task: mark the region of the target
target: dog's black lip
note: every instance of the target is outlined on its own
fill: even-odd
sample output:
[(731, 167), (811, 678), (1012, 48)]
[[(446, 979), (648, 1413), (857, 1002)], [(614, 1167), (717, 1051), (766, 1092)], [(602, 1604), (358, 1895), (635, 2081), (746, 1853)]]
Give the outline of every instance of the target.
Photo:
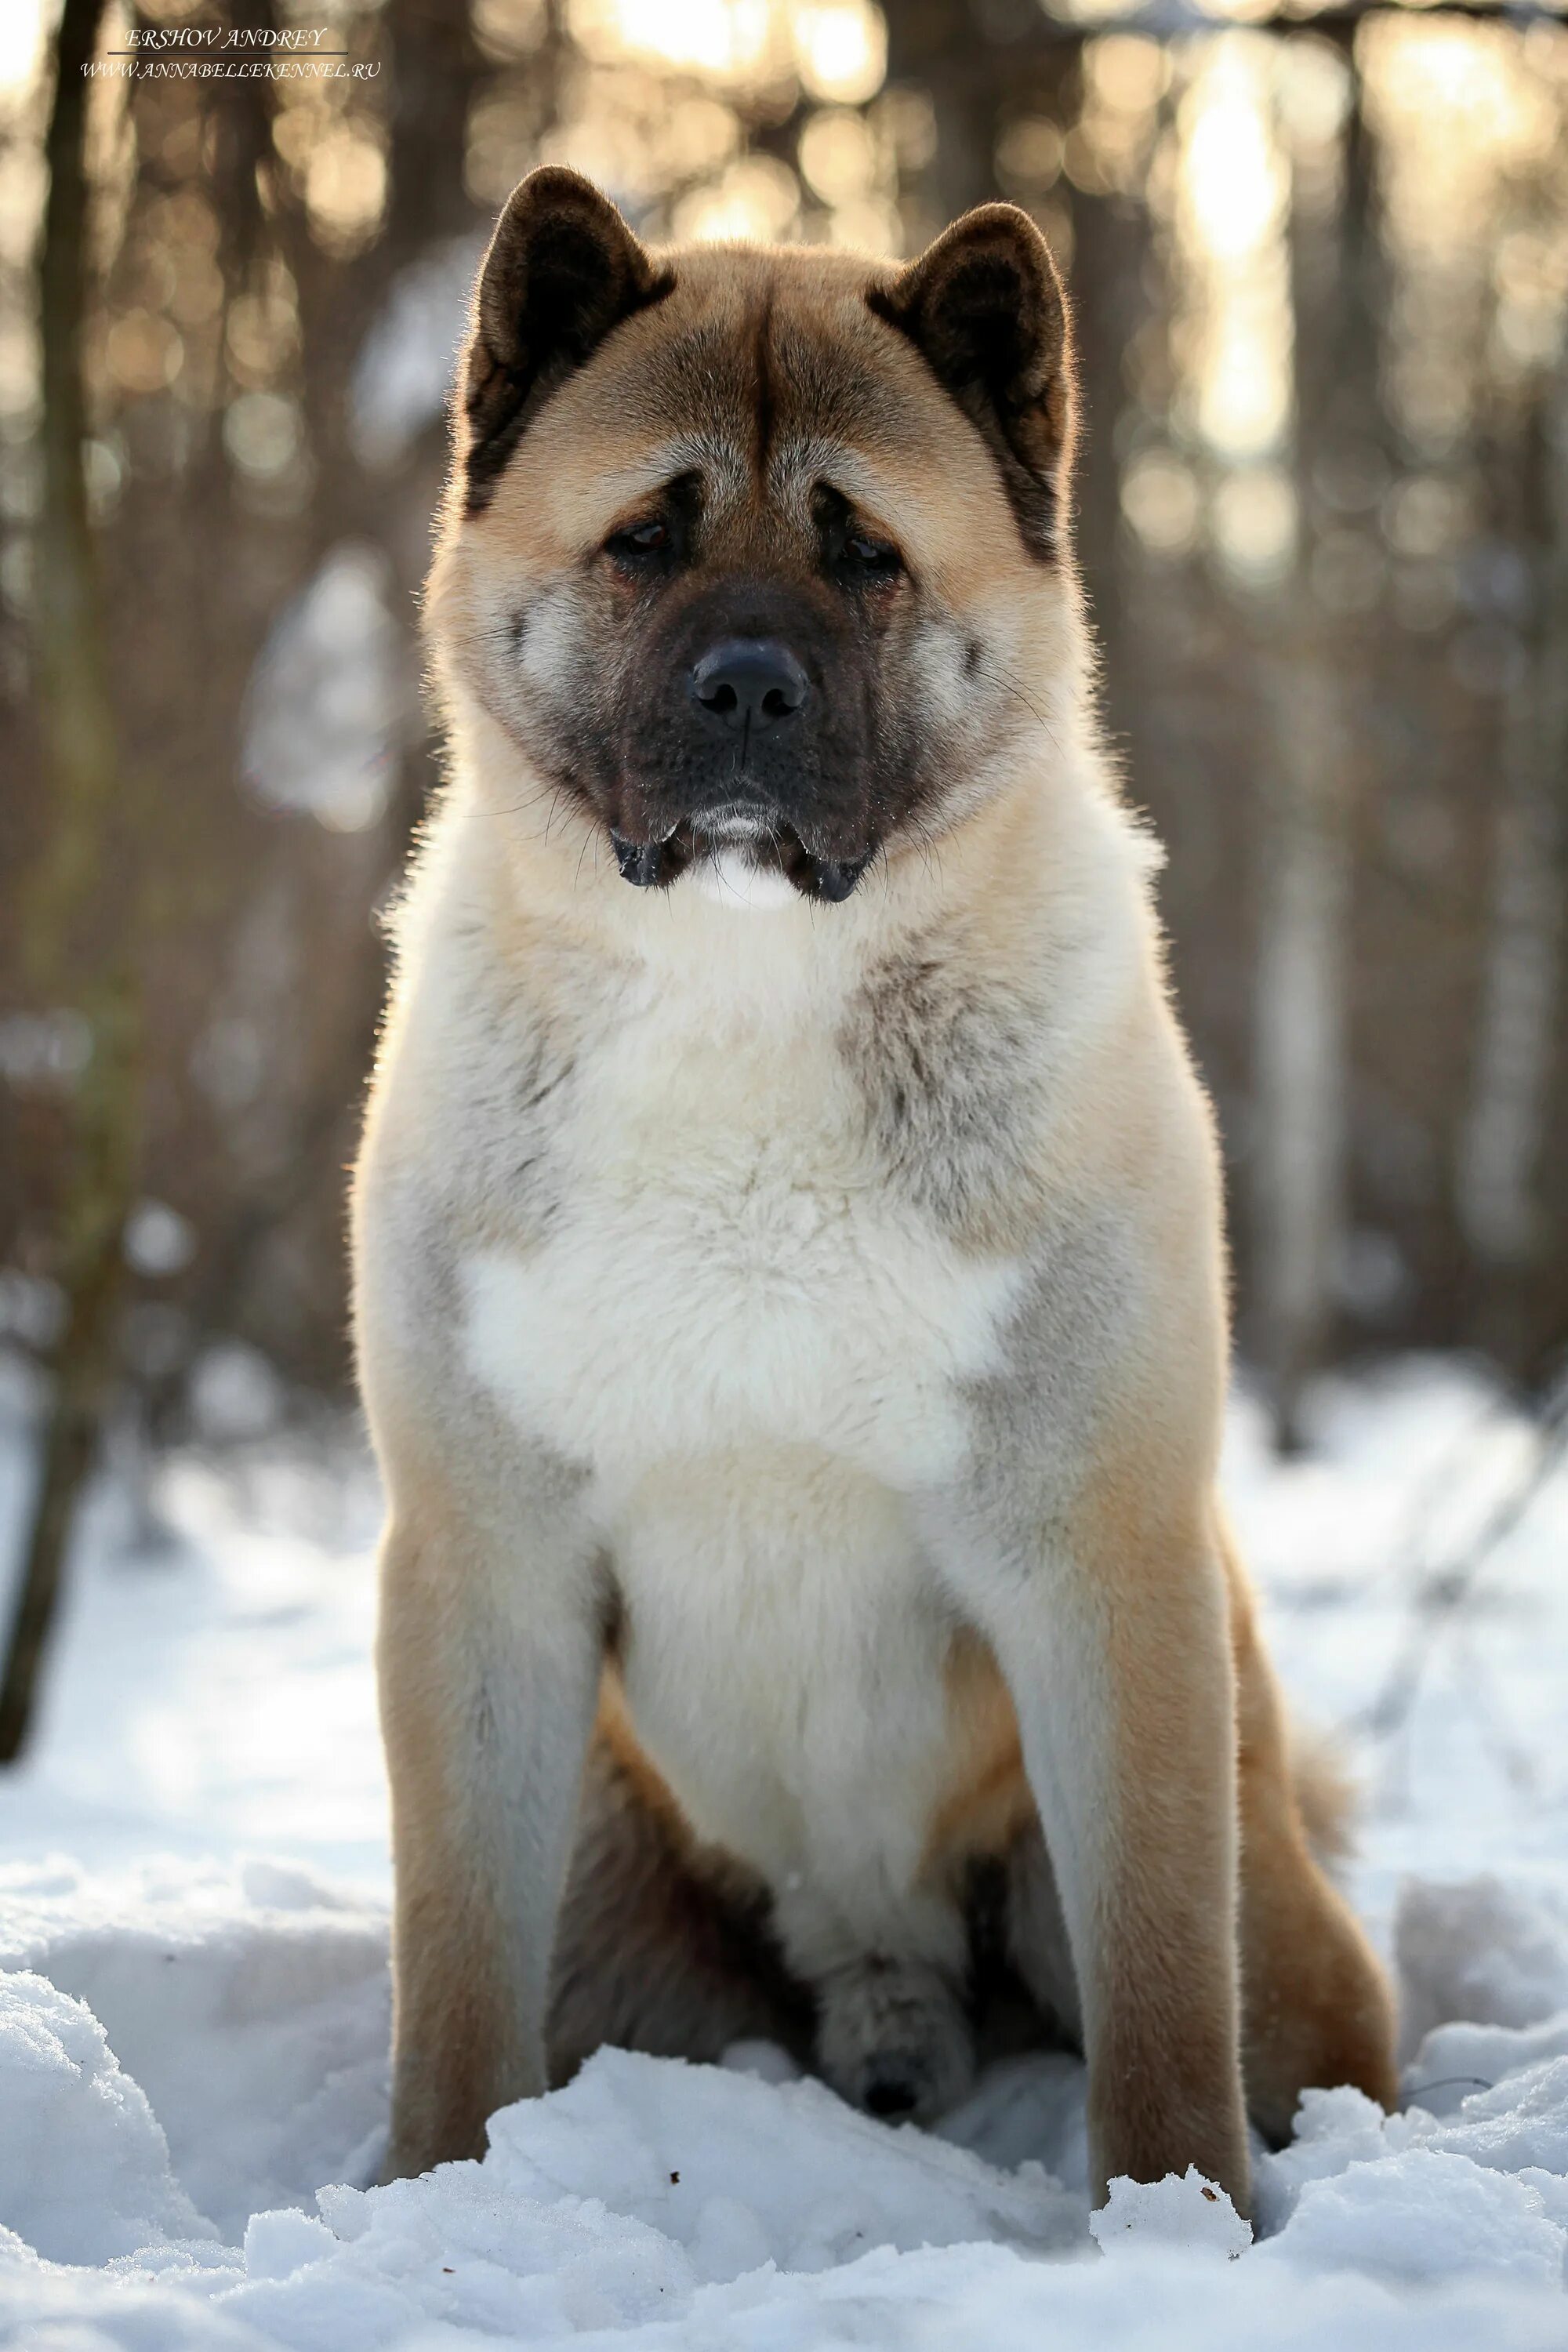
[(875, 855), (875, 841), (858, 854), (846, 857), (832, 856), (812, 846), (787, 826), (779, 845), (779, 863), (790, 881), (804, 897), (831, 904), (840, 903), (850, 896)]
[(668, 887), (690, 861), (691, 852), (690, 843), (679, 840), (679, 827), (660, 840), (638, 842), (610, 828), (610, 838), (622, 878), (637, 888)]
[(663, 860), (663, 845), (655, 843), (637, 843), (612, 833), (612, 840), (622, 877), (637, 887), (653, 887), (658, 882)]
[(810, 860), (813, 870), (813, 887), (810, 894), (831, 903), (840, 903), (850, 896), (868, 866), (874, 852), (874, 847), (854, 860), (836, 860), (815, 857)]

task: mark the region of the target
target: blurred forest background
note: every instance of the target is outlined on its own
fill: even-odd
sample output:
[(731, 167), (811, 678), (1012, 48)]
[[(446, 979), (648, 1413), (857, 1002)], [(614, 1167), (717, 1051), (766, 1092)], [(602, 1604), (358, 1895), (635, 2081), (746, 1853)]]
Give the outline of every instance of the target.
[[(1561, 1049), (1568, 808), (1568, 29), (1548, 11), (1174, 0), (233, 0), (229, 7), (8, 0), (0, 11), (0, 1340), (56, 1372), (47, 1458), (58, 1542), (99, 1423), (244, 1433), (296, 1391), (345, 1388), (343, 1186), (384, 975), (377, 920), (437, 772), (419, 689), (414, 611), (446, 456), (443, 403), (474, 262), (513, 181), (541, 159), (587, 171), (647, 235), (827, 239), (907, 256), (967, 205), (1001, 194), (1029, 208), (1054, 245), (1076, 301), (1088, 421), (1079, 493), (1081, 559), (1106, 656), (1106, 712), (1131, 783), (1169, 848), (1163, 891), (1178, 996), (1220, 1111), (1229, 1164), (1241, 1348), (1269, 1381), (1284, 1443), (1311, 1366), (1395, 1345), (1472, 1346), (1539, 1392), (1568, 1333), (1568, 1065)], [(322, 29), (335, 70), (217, 81), (131, 67), (136, 39), (216, 25), (255, 37)]]

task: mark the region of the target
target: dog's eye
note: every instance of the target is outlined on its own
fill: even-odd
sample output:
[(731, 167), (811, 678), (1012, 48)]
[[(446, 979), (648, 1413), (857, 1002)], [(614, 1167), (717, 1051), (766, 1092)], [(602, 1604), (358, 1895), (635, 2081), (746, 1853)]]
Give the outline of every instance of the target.
[(839, 568), (847, 578), (861, 584), (876, 584), (891, 581), (902, 571), (903, 565), (898, 550), (892, 545), (868, 533), (855, 532), (845, 538), (839, 556)]
[(666, 522), (658, 519), (650, 519), (629, 526), (613, 534), (606, 543), (607, 551), (618, 561), (634, 563), (641, 560), (662, 555), (669, 550), (670, 533)]

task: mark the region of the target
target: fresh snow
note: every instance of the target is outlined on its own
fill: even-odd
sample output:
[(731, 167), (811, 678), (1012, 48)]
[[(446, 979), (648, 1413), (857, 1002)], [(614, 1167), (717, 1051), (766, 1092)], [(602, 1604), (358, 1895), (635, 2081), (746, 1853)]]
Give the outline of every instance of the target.
[[(487, 2159), (378, 2189), (388, 2040), (385, 1814), (370, 1667), (374, 1478), (349, 1434), (259, 1437), (170, 1459), (149, 1480), (121, 1459), (93, 1498), (35, 1759), (0, 1780), (0, 2341), (35, 2352), (452, 2351), (482, 2344), (791, 2352), (849, 2346), (1163, 2352), (1566, 2352), (1568, 2333), (1568, 1475), (1548, 1481), (1456, 1610), (1418, 1641), (1422, 1577), (1455, 1567), (1531, 1460), (1533, 1429), (1469, 1367), (1426, 1359), (1322, 1387), (1311, 1456), (1279, 1465), (1245, 1396), (1233, 1412), (1226, 1482), (1290, 1692), (1307, 1720), (1344, 1733), (1366, 1797), (1352, 1893), (1399, 1973), (1408, 2104), (1392, 2118), (1346, 2087), (1308, 2094), (1290, 2147), (1258, 2162), (1256, 2233), (1197, 2173), (1114, 2191), (1092, 2221), (1086, 2201), (1082, 2067), (1058, 2053), (1006, 2061), (935, 2136), (887, 2128), (851, 2111), (766, 2044), (739, 2047), (716, 2069), (602, 2052), (563, 2092), (498, 2115)], [(0, 1391), (0, 1541), (8, 1545), (26, 1490), (27, 1391), (11, 1372)], [(1408, 1707), (1377, 1708), (1410, 1659), (1419, 1665)], [(231, 1364), (213, 1395), (246, 1389)]]

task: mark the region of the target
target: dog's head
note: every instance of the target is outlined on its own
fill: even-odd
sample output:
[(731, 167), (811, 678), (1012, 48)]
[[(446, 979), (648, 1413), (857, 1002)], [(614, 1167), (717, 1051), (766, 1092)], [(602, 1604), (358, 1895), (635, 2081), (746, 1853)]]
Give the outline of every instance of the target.
[(650, 253), (603, 196), (573, 173), (544, 168), (523, 182), (505, 207), (480, 274), (457, 408), (457, 456), (431, 618), (442, 656), (542, 776), (605, 831), (628, 883), (744, 876), (782, 896), (845, 898), (876, 854), (936, 836), (969, 810), (1044, 715), (1052, 667), (1068, 663), (1074, 598), (1064, 507), (1071, 435), (1070, 358), (1065, 301), (1045, 242), (1024, 213), (998, 205), (970, 213), (906, 268), (816, 249), (711, 247)]

